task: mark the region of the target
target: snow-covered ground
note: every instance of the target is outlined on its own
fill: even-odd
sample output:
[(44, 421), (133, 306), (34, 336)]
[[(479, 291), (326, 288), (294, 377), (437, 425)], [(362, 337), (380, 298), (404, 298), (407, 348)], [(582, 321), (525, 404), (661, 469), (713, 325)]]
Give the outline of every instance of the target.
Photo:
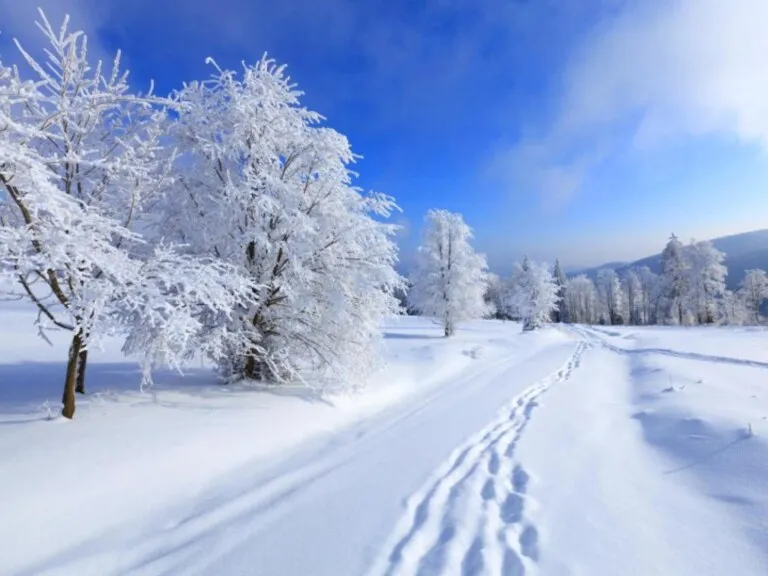
[(469, 323), (447, 341), (427, 319), (404, 318), (390, 322), (385, 343), (386, 366), (363, 393), (348, 397), (321, 398), (299, 388), (257, 390), (217, 386), (203, 367), (185, 375), (159, 374), (155, 388), (141, 393), (137, 368), (109, 347), (92, 355), (87, 396), (80, 398), (75, 420), (47, 419), (48, 409), (57, 412), (66, 346), (63, 341), (50, 348), (37, 338), (28, 311), (6, 307), (0, 317), (0, 574), (126, 574), (369, 575), (446, 574), (641, 575), (768, 574), (768, 332), (757, 329), (696, 328), (553, 328), (522, 335), (518, 324), (487, 321)]

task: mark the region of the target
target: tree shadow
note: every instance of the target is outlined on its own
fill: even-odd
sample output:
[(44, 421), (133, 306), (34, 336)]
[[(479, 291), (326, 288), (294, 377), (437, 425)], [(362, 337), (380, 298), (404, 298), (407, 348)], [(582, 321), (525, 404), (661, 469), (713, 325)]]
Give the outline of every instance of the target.
[[(640, 422), (643, 435), (646, 441), (670, 454), (683, 463), (677, 467), (664, 471), (665, 476), (674, 474), (706, 464), (718, 456), (729, 451), (751, 437), (744, 432), (740, 432), (735, 438), (728, 439), (723, 437), (722, 433), (699, 418), (682, 417), (651, 412), (641, 411), (631, 416)], [(712, 448), (712, 443), (716, 443), (720, 445)]]
[[(304, 385), (270, 385), (259, 383), (222, 383), (214, 371), (207, 368), (189, 368), (181, 372), (170, 370), (158, 370), (153, 373), (154, 384), (146, 390), (141, 389), (142, 375), (137, 362), (92, 363), (88, 366), (85, 395), (77, 395), (78, 409), (84, 409), (112, 402), (124, 402), (132, 408), (151, 404), (167, 408), (204, 411), (242, 408), (239, 404), (230, 400), (236, 395), (257, 394), (286, 397), (313, 404), (334, 405), (320, 391)], [(20, 425), (59, 417), (66, 366), (65, 362), (26, 362), (0, 364), (0, 425)]]
[[(30, 408), (38, 409), (48, 402), (58, 407), (63, 388), (66, 366), (65, 362), (26, 362), (8, 364), (0, 364), (0, 406), (5, 413), (28, 412)], [(89, 383), (94, 383), (94, 389), (103, 391), (105, 387), (114, 390), (138, 390), (141, 379), (140, 370), (135, 362), (93, 364), (88, 367), (86, 391)]]

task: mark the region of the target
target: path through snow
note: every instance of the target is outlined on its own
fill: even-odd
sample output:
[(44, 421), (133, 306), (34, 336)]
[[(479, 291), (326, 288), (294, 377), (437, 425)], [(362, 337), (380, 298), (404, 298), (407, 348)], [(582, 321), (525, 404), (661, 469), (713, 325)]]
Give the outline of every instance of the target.
[[(537, 505), (526, 494), (529, 476), (523, 465), (515, 459), (515, 449), (541, 397), (551, 386), (568, 380), (579, 365), (586, 343), (579, 343), (574, 353), (563, 368), (528, 387), (505, 406), (498, 417), (456, 450), (428, 483), (408, 501), (408, 511), (391, 539), (395, 542), (390, 552), (371, 573), (396, 575), (433, 574), (461, 566), (463, 575), (485, 574), (524, 575), (527, 566), (539, 559), (538, 528), (526, 518), (525, 507)], [(511, 371), (506, 377), (514, 377)]]

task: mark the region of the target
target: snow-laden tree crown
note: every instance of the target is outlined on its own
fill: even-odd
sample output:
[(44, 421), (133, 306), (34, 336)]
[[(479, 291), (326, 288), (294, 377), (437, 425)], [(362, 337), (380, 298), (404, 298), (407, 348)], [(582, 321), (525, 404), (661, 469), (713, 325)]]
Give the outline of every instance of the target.
[(373, 366), (381, 319), (399, 309), (392, 292), (402, 284), (394, 268), (397, 257), (393, 227), (385, 221), (397, 206), (391, 197), (377, 193), (366, 194), (354, 186), (350, 166), (356, 160), (345, 137), (322, 123), (323, 117), (300, 106), (299, 93), (280, 67), (265, 57), (254, 66), (244, 65), (239, 73), (213, 66), (211, 79), (190, 83), (167, 98), (134, 92), (120, 68), (119, 52), (110, 68), (89, 59), (85, 35), (69, 31), (67, 20), (55, 31), (41, 12), (40, 28), (48, 44), (45, 61), (39, 62), (19, 44), (24, 66), (0, 66), (0, 273), (12, 296), (25, 298), (38, 309), (40, 333), (55, 329), (72, 332), (63, 396), (64, 416), (73, 417), (76, 392), (84, 392), (88, 350), (104, 336), (123, 335), (126, 353), (142, 356), (147, 382), (153, 365), (181, 366), (195, 354), (212, 358), (229, 377), (279, 381), (311, 374), (314, 383), (331, 376), (336, 387), (360, 386)]
[(482, 317), (489, 312), (489, 307), (484, 298), (489, 282), (485, 257), (475, 252), (470, 243), (472, 232), (460, 215), (443, 210), (430, 210), (426, 216), (422, 242), (418, 248), (417, 259), (411, 278), (411, 288), (409, 292), (409, 304), (422, 314), (436, 317), (442, 324), (445, 336), (453, 335), (459, 323), (466, 320)]

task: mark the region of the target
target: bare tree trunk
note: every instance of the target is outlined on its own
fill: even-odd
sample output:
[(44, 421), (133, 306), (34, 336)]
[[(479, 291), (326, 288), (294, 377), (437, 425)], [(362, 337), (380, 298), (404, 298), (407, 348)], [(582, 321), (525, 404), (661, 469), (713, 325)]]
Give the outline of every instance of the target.
[(87, 364), (88, 354), (87, 348), (79, 353), (79, 357), (77, 369), (76, 386), (75, 391), (81, 394), (85, 394), (85, 377)]
[(444, 336), (447, 337), (453, 336), (455, 332), (454, 323), (450, 317), (446, 317), (444, 320)]
[(75, 412), (75, 391), (77, 376), (77, 371), (78, 363), (82, 346), (82, 332), (78, 331), (73, 338), (69, 353), (64, 390), (62, 400), (63, 407), (62, 414), (65, 418), (72, 419)]

